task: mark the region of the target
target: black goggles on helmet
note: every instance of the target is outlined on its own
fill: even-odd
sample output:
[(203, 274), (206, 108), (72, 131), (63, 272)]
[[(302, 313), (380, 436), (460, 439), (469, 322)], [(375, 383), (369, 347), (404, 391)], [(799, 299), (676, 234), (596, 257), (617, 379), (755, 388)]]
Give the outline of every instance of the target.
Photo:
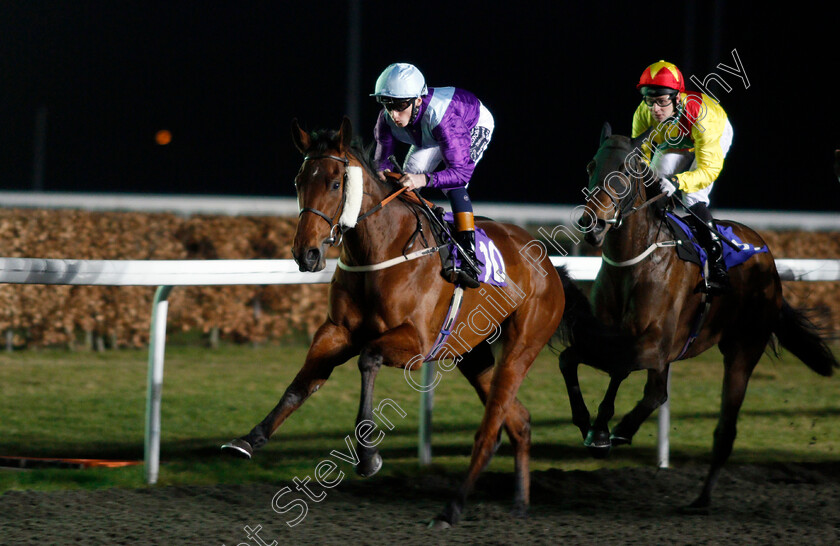
[(377, 100), (386, 110), (401, 112), (405, 110), (413, 104), (414, 100), (413, 98), (405, 99), (401, 99), (389, 97), (378, 97)]
[(646, 105), (650, 107), (657, 105), (661, 107), (668, 107), (675, 99), (679, 92), (676, 90), (671, 88), (658, 86), (645, 86), (640, 89)]

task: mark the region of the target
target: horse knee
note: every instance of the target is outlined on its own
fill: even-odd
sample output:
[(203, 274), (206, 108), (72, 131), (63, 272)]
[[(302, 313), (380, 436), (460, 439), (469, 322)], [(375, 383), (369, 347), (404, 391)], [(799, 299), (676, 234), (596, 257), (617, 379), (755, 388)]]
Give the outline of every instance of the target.
[[(506, 423), (506, 431), (512, 443), (516, 446), (526, 446), (530, 445), (531, 433), (531, 429), (530, 420), (525, 420), (513, 423)], [(500, 429), (499, 441), (501, 441), (501, 431)]]
[(524, 422), (520, 428), (513, 433), (516, 438), (517, 442), (522, 445), (530, 445), (531, 433), (531, 426), (529, 421)]
[(382, 355), (374, 352), (371, 348), (366, 347), (366, 348), (362, 350), (358, 359), (358, 368), (361, 373), (372, 372), (377, 370), (381, 367), (383, 360)]

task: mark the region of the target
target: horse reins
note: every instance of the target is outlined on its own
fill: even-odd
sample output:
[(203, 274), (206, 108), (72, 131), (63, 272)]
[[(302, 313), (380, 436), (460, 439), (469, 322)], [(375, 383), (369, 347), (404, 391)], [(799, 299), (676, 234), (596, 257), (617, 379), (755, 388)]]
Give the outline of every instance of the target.
[[(643, 183), (640, 176), (632, 176), (626, 166), (623, 173), (632, 183), (635, 180), (637, 187), (631, 198), (625, 201), (630, 205), (622, 205), (621, 199), (617, 200), (614, 198), (610, 191), (604, 191), (610, 199), (615, 210), (614, 218), (605, 221), (606, 223), (614, 225), (614, 229), (619, 229), (624, 218), (644, 209), (668, 195), (663, 192), (645, 201), (638, 206), (632, 206), (636, 199), (640, 195), (641, 190), (639, 185)], [(616, 267), (626, 267), (634, 265), (640, 262), (658, 248), (669, 247), (678, 245), (680, 241), (663, 241), (651, 244), (647, 249), (637, 256), (631, 259), (618, 262), (611, 259), (602, 253), (602, 260), (609, 265)]]
[[(631, 175), (629, 170), (626, 166), (621, 174), (625, 175), (632, 183), (634, 179), (637, 184), (636, 190), (633, 194), (630, 199), (618, 199), (614, 198), (611, 192), (605, 191), (615, 210), (614, 218), (604, 221), (608, 224), (614, 224), (616, 230), (620, 227), (624, 217), (629, 216), (646, 208), (668, 194), (663, 192), (645, 201), (637, 207), (632, 206), (636, 199), (641, 194), (640, 184), (644, 184), (640, 176)], [(626, 203), (622, 205), (622, 200)], [(606, 184), (603, 188), (606, 190)]]

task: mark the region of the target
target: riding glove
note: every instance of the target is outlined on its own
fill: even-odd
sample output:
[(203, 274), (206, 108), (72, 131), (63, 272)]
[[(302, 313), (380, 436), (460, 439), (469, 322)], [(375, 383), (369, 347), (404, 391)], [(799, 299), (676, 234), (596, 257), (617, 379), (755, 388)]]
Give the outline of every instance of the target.
[(667, 178), (662, 177), (660, 181), (660, 188), (662, 192), (666, 193), (669, 198), (677, 189), (675, 185)]

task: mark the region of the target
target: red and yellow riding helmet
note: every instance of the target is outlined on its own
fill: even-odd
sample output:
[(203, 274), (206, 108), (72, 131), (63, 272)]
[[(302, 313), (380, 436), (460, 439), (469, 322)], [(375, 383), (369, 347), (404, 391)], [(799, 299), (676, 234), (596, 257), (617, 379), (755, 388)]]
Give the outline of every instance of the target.
[(683, 75), (675, 64), (661, 60), (647, 67), (642, 74), (636, 88), (641, 90), (643, 87), (662, 88), (667, 88), (672, 89), (678, 92), (685, 92), (685, 87)]

